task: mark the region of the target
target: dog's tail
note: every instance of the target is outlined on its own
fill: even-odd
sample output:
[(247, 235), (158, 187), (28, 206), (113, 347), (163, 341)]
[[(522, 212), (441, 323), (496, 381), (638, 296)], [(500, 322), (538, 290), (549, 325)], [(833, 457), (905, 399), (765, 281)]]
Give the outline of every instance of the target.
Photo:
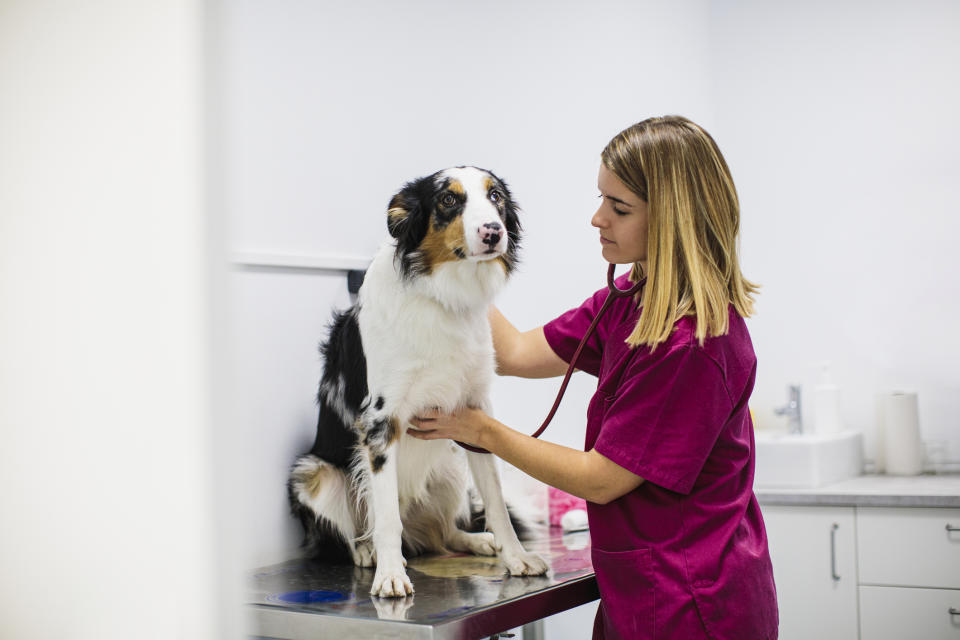
[[(288, 498), (292, 514), (300, 521), (304, 532), (302, 546), (305, 556), (330, 563), (343, 564), (352, 563), (352, 557), (342, 529), (335, 524), (338, 515), (342, 517), (337, 507), (344, 508), (346, 501), (346, 493), (342, 481), (337, 479), (342, 475), (337, 468), (314, 455), (308, 454), (297, 459), (290, 472), (287, 484)], [(339, 505), (332, 503), (339, 500)]]

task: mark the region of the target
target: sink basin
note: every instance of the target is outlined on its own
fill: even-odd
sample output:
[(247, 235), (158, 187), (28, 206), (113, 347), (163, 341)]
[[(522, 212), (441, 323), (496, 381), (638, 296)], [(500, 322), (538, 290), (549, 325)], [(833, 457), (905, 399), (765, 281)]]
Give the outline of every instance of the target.
[(852, 431), (826, 435), (772, 433), (755, 431), (756, 456), (755, 486), (762, 488), (812, 488), (862, 475), (862, 433)]

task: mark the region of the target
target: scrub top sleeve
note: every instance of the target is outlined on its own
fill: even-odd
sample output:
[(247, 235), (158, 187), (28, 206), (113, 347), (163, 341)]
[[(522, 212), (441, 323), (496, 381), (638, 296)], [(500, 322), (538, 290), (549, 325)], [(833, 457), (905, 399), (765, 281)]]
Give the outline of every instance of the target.
[[(560, 358), (569, 363), (587, 330), (609, 294), (609, 290), (605, 288), (596, 292), (581, 305), (566, 312), (543, 326), (544, 335), (550, 347)], [(606, 334), (604, 325), (606, 321), (606, 314), (584, 348), (577, 363), (577, 369), (599, 376), (603, 345), (603, 339)]]
[(639, 364), (636, 371), (627, 371), (620, 385), (612, 397), (607, 398), (599, 434), (593, 448), (612, 461), (650, 482), (682, 494), (690, 492), (732, 411), (733, 405), (728, 396), (721, 370), (715, 362), (694, 345), (674, 349), (655, 361)]

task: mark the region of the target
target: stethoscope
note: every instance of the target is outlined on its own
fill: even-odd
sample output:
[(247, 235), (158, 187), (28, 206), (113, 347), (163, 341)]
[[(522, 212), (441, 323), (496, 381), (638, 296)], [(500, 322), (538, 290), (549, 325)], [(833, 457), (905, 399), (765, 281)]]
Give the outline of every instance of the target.
[[(615, 264), (610, 263), (607, 273), (607, 283), (609, 294), (597, 313), (578, 346), (571, 360), (555, 401), (545, 420), (539, 428), (531, 437), (538, 438), (551, 422), (560, 404), (569, 381), (574, 371), (577, 362), (585, 345), (592, 335), (599, 321), (614, 300), (625, 297), (633, 296), (641, 290), (648, 278), (644, 277), (627, 290), (621, 290), (614, 283)], [(481, 448), (455, 441), (459, 445), (465, 449), (477, 453), (489, 454), (490, 452)]]

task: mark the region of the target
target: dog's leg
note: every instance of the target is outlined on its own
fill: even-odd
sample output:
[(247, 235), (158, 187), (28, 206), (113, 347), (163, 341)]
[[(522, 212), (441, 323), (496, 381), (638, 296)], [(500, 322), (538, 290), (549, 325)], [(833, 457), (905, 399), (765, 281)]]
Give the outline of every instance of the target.
[(460, 473), (460, 458), (451, 458), (455, 465), (451, 465), (450, 470), (437, 474), (439, 478), (428, 487), (431, 502), (443, 512), (442, 523), (443, 546), (449, 550), (483, 556), (493, 556), (497, 554), (496, 542), (492, 532), (471, 532), (460, 529), (457, 521), (469, 518), (469, 508), (465, 503), (464, 497), (466, 489), (463, 477)]
[(464, 531), (454, 526), (449, 533), (445, 543), (451, 550), (455, 551), (471, 553), (475, 555), (486, 556), (492, 556), (497, 554), (496, 539), (492, 533), (488, 532), (470, 532)]
[(396, 419), (381, 411), (382, 402), (378, 401), (379, 408), (365, 412), (357, 422), (362, 432), (359, 463), (366, 478), (368, 489), (366, 504), (368, 508), (368, 522), (373, 524), (372, 541), (376, 559), (376, 570), (370, 594), (381, 597), (402, 597), (413, 593), (413, 587), (404, 568), (406, 563), (401, 549), (402, 523), (400, 513), (398, 489), (397, 441), (399, 431)]
[[(467, 456), (470, 469), (476, 486), (484, 505), (487, 527), (494, 535), (501, 559), (508, 569), (511, 575), (540, 575), (547, 572), (549, 565), (537, 554), (528, 552), (523, 548), (510, 522), (503, 496), (501, 483), (494, 455), (471, 452), (467, 451)], [(492, 404), (485, 400), (479, 403), (481, 409), (490, 416)]]

